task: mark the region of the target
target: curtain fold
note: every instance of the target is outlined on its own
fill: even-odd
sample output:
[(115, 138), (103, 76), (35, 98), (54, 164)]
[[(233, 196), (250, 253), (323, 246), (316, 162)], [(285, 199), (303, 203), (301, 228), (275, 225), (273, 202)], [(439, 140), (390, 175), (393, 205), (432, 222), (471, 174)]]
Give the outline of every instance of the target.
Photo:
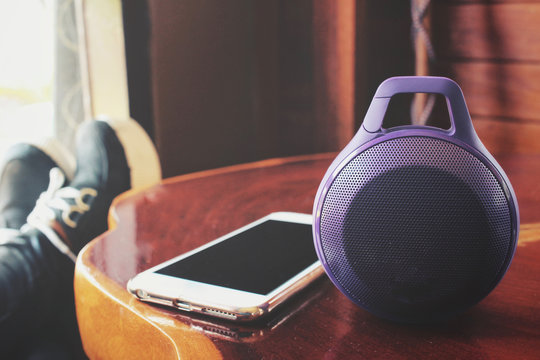
[(54, 12), (55, 40), (55, 67), (53, 83), (54, 121), (54, 132), (56, 137), (72, 150), (74, 149), (74, 132), (77, 127), (84, 119), (83, 98), (81, 84), (81, 75), (79, 59), (79, 48), (74, 0), (56, 0)]

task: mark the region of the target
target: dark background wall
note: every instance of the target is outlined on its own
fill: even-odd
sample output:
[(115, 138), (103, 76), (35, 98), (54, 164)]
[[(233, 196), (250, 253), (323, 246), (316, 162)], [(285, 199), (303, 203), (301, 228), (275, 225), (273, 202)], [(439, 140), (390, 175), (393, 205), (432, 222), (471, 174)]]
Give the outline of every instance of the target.
[(439, 71), (456, 79), (461, 85), (466, 96), (475, 127), (489, 149), (497, 153), (512, 152), (540, 152), (540, 60), (540, 2), (523, 0), (499, 0), (495, 1), (464, 0), (460, 1), (434, 1), (432, 18), (434, 42), (440, 59)]
[[(335, 150), (351, 136), (354, 126), (354, 26), (355, 22), (354, 1), (315, 1), (308, 0), (290, 1), (254, 2), (250, 0), (237, 0), (225, 2), (205, 1), (149, 1), (150, 27), (150, 54), (154, 134), (166, 176), (187, 172), (266, 158)], [(327, 117), (333, 120), (330, 127)]]
[[(136, 0), (123, 2), (131, 115), (142, 123), (155, 140), (166, 176), (267, 158), (339, 150), (346, 144), (360, 124), (377, 86), (387, 77), (414, 74), (414, 57), (411, 42), (409, 1), (399, 0), (358, 1), (306, 0), (251, 1), (247, 0), (215, 1)], [(540, 32), (540, 4), (514, 1), (469, 1), (434, 1), (431, 10), (431, 29), (437, 55), (431, 74), (452, 77), (462, 85), (476, 128), (489, 149), (498, 153), (540, 151), (540, 120), (537, 97), (540, 93), (540, 48), (538, 40)], [(395, 99), (391, 104), (386, 126), (408, 123), (410, 99)], [(447, 125), (447, 115), (442, 104), (434, 113), (432, 123), (441, 126)]]

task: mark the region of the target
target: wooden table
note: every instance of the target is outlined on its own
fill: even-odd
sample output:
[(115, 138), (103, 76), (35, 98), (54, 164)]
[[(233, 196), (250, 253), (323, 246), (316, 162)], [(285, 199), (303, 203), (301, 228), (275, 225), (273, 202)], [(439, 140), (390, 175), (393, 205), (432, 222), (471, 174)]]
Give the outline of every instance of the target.
[(408, 326), (391, 323), (377, 318), (356, 306), (343, 295), (325, 278), (298, 296), (269, 321), (249, 326), (239, 326), (223, 321), (212, 321), (204, 317), (191, 316), (161, 307), (141, 303), (126, 291), (126, 283), (135, 274), (179, 254), (194, 248), (274, 211), (310, 212), (317, 187), (333, 156), (333, 154), (264, 161), (187, 175), (165, 180), (162, 184), (139, 192), (124, 194), (116, 200), (111, 212), (116, 228), (94, 240), (81, 252), (76, 266), (75, 283), (77, 314), (84, 348), (90, 358), (103, 359), (151, 358), (162, 359), (188, 358), (267, 359), (419, 358), (510, 359), (540, 359), (540, 155), (521, 155), (498, 157), (515, 188), (520, 205), (522, 226), (517, 252), (509, 271), (497, 288), (481, 303), (447, 323), (428, 326)]

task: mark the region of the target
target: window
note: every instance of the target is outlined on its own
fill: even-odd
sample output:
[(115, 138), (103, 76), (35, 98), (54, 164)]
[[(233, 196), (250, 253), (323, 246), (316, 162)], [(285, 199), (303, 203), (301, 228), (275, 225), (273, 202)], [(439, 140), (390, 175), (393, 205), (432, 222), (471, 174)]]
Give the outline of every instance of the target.
[(53, 135), (53, 102), (52, 104), (54, 57), (53, 0), (28, 0), (24, 1), (0, 0), (0, 150), (2, 154), (8, 146), (18, 141), (29, 140), (33, 138)]

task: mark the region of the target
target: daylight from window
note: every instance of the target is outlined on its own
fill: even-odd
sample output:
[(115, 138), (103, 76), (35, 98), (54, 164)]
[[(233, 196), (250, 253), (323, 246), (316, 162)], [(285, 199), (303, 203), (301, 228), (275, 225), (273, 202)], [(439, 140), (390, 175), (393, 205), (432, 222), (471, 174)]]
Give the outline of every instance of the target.
[(53, 0), (26, 0), (22, 1), (0, 0), (0, 153), (0, 157), (9, 145), (19, 141), (26, 141), (53, 134), (53, 117), (52, 94), (54, 34), (53, 23)]

